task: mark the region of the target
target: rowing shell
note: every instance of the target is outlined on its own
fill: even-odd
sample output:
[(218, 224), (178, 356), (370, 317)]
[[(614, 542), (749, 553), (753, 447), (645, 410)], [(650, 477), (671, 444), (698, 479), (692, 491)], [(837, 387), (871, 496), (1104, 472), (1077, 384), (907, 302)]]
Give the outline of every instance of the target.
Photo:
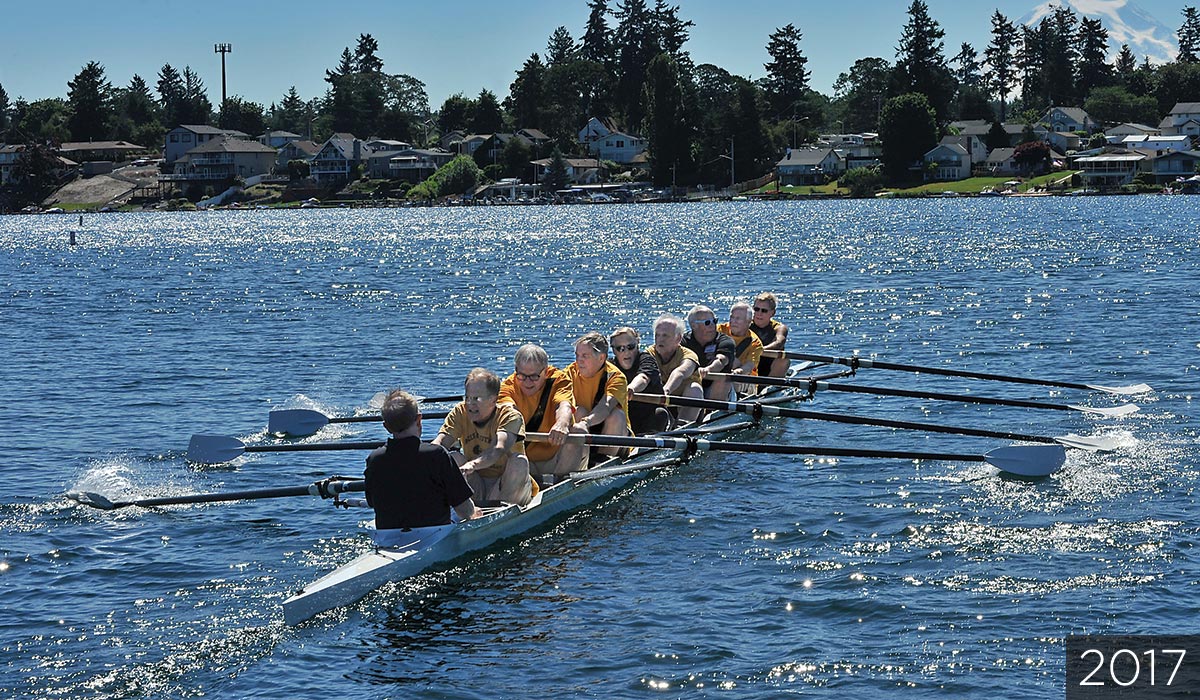
[[(283, 603), (285, 622), (296, 625), (325, 611), (352, 604), (388, 582), (404, 580), (437, 565), (528, 532), (561, 515), (578, 510), (639, 479), (647, 477), (657, 469), (678, 463), (687, 457), (682, 450), (656, 449), (623, 460), (614, 459), (593, 469), (576, 473), (569, 478), (541, 491), (525, 506), (505, 505), (475, 519), (453, 524), (389, 532), (390, 542), (377, 542), (374, 548), (300, 590)], [(720, 436), (753, 426), (754, 422), (738, 414), (722, 413), (713, 416), (691, 431)], [(771, 404), (795, 400), (800, 397), (793, 393), (780, 393), (767, 399)]]

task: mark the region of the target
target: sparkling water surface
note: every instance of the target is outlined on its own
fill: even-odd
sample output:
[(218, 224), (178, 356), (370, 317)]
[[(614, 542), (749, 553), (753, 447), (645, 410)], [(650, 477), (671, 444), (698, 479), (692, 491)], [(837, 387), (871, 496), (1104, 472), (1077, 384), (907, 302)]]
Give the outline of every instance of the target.
[[(1004, 199), (84, 215), (0, 218), (0, 696), (48, 698), (383, 698), (912, 696), (1057, 698), (1063, 695), (1063, 637), (1080, 633), (1195, 633), (1200, 610), (1196, 484), (1200, 461), (1193, 403), (1200, 346), (1200, 261), (1196, 246), (1198, 197)], [(455, 393), (473, 365), (508, 371), (517, 345), (539, 341), (564, 366), (576, 336), (628, 324), (650, 336), (653, 317), (708, 302), (723, 319), (731, 302), (774, 290), (794, 350), (1112, 385), (1149, 382), (1156, 392), (1134, 398), (1143, 410), (1128, 417), (822, 393), (811, 408), (1037, 434), (1105, 434), (1124, 440), (1117, 453), (1070, 453), (1064, 471), (1037, 481), (1009, 479), (980, 464), (707, 454), (531, 537), (381, 591), (297, 628), (284, 626), (280, 605), (290, 592), (368, 548), (365, 513), (306, 498), (104, 512), (75, 504), (65, 492), (84, 489), (120, 499), (306, 484), (332, 474), (360, 475), (363, 455), (344, 452), (250, 454), (218, 467), (190, 467), (184, 459), (189, 435), (208, 432), (262, 442), (269, 409), (310, 406), (335, 415), (367, 410), (374, 393), (397, 385), (428, 395)], [(744, 440), (976, 454), (1003, 445), (993, 440), (770, 418)], [(854, 382), (1107, 407), (1124, 400), (1098, 393), (862, 369)], [(311, 440), (382, 438), (374, 424), (331, 424)]]

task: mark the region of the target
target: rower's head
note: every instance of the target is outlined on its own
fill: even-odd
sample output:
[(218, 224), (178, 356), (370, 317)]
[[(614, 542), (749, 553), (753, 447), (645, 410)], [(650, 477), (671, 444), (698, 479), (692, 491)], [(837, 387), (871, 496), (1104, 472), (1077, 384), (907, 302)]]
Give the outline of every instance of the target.
[(519, 347), (514, 356), (515, 380), (522, 393), (527, 396), (539, 395), (543, 389), (546, 378), (546, 370), (549, 365), (548, 355), (544, 349), (535, 344), (526, 344)]
[(395, 437), (411, 435), (420, 435), (420, 421), (421, 415), (417, 399), (412, 395), (402, 390), (393, 390), (387, 396), (381, 410), (382, 419), (386, 430)]
[(477, 367), (468, 372), (464, 384), (464, 399), (465, 409), (471, 421), (475, 423), (484, 423), (490, 419), (495, 410), (501, 382), (498, 376), (493, 372), (485, 368)]
[(756, 326), (763, 327), (767, 326), (775, 313), (777, 305), (777, 299), (771, 292), (764, 292), (755, 297), (752, 308), (753, 316), (753, 321)]
[(607, 339), (598, 332), (589, 332), (577, 340), (574, 345), (577, 368), (581, 376), (589, 378), (594, 376), (601, 371), (607, 361), (609, 345)]
[(631, 327), (618, 327), (611, 335), (609, 339), (611, 344), (614, 360), (620, 368), (627, 370), (633, 367), (640, 350), (640, 337), (636, 330)]
[(680, 346), (685, 327), (685, 322), (677, 316), (669, 314), (663, 314), (657, 318), (654, 325), (655, 349), (661, 357), (671, 358)]
[(716, 326), (717, 322), (715, 313), (709, 307), (702, 305), (695, 305), (688, 314), (687, 319), (692, 332), (697, 342), (704, 344), (711, 342), (716, 338), (717, 332)]
[(738, 301), (731, 306), (729, 314), (729, 321), (730, 331), (732, 335), (740, 337), (747, 335), (749, 331), (749, 326), (752, 319), (752, 312), (750, 304), (743, 301)]

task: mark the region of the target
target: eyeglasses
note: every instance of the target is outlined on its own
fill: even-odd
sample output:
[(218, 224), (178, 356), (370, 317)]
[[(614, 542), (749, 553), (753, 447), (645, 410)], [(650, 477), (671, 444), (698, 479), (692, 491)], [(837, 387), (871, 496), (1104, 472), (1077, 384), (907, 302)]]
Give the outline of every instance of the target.
[(532, 382), (536, 381), (542, 377), (542, 372), (531, 374), (527, 374), (519, 372), (515, 372), (516, 378), (520, 381), (528, 382)]
[(701, 320), (695, 320), (691, 322), (698, 325), (711, 326), (717, 323), (716, 318), (711, 318), (707, 319)]
[(770, 313), (771, 310), (763, 307), (754, 307), (753, 310), (757, 313)]
[(498, 397), (490, 395), (475, 396), (465, 395), (463, 399), (464, 403), (473, 404), (480, 404)]
[(613, 345), (614, 352), (622, 352), (636, 350), (638, 349), (638, 343), (631, 343), (624, 345)]

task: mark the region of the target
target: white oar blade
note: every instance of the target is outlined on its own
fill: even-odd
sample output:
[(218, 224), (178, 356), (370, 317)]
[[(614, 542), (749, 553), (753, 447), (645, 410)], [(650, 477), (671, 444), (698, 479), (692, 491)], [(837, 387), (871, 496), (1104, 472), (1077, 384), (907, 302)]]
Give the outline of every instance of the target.
[(245, 452), (245, 446), (241, 441), (231, 437), (214, 435), (198, 435), (191, 436), (187, 456), (187, 460), (194, 463), (203, 464), (217, 464), (231, 461)]
[(1119, 406), (1097, 408), (1093, 407), (1071, 405), (1068, 407), (1082, 412), (1109, 417), (1122, 417), (1139, 411), (1140, 409), (1136, 404), (1124, 404)]
[(1082, 436), (1075, 434), (1069, 434), (1064, 436), (1055, 437), (1054, 440), (1065, 447), (1076, 448), (1091, 451), (1101, 451), (1108, 452), (1117, 450), (1123, 443), (1114, 438), (1106, 437), (1094, 437)]
[(1118, 395), (1132, 395), (1152, 392), (1153, 390), (1148, 384), (1142, 383), (1134, 385), (1113, 387), (1101, 385), (1086, 385), (1091, 389)]
[(287, 409), (270, 411), (268, 419), (268, 432), (272, 434), (300, 437), (314, 434), (329, 423), (329, 418), (321, 412), (308, 409)]
[(986, 453), (987, 463), (1005, 472), (1021, 476), (1034, 477), (1047, 476), (1059, 470), (1066, 461), (1065, 447), (1057, 445), (1015, 446), (996, 448)]

